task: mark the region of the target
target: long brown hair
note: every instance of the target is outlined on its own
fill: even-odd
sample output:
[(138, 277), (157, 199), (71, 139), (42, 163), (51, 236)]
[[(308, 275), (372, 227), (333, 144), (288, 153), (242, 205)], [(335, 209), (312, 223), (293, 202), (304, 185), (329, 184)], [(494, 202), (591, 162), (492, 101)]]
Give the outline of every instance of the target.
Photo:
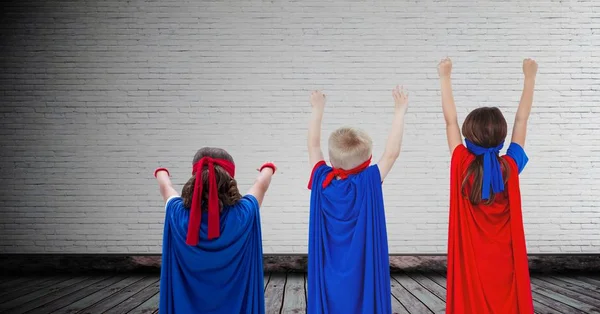
[[(507, 123), (501, 111), (495, 107), (481, 107), (470, 112), (466, 118), (462, 126), (462, 133), (464, 137), (473, 143), (481, 147), (495, 147), (503, 143), (507, 135)], [(477, 205), (483, 202), (484, 205), (489, 205), (494, 203), (495, 199), (495, 194), (491, 192), (488, 200), (482, 201), (483, 163), (483, 156), (477, 156), (467, 169), (465, 176), (462, 183), (462, 192), (463, 196), (467, 197), (467, 187), (471, 178), (473, 179), (471, 189), (468, 197), (472, 204)], [(502, 158), (497, 156), (502, 169), (503, 180), (505, 184), (508, 180), (509, 172), (507, 162)]]
[[(219, 206), (221, 210), (225, 206), (230, 206), (236, 204), (242, 197), (237, 186), (236, 180), (230, 176), (227, 172), (219, 166), (215, 164), (214, 166), (217, 188), (218, 190)], [(233, 162), (232, 156), (223, 149), (210, 147), (204, 147), (197, 151), (194, 157), (192, 165), (194, 164), (204, 157), (210, 157), (216, 159), (222, 159)], [(182, 190), (182, 196), (184, 207), (190, 209), (192, 202), (192, 197), (197, 173), (190, 178), (184, 186)], [(202, 193), (202, 200), (201, 204), (205, 204), (208, 198), (208, 168), (204, 167), (202, 170), (202, 182), (203, 186)], [(202, 210), (206, 210), (203, 205)]]

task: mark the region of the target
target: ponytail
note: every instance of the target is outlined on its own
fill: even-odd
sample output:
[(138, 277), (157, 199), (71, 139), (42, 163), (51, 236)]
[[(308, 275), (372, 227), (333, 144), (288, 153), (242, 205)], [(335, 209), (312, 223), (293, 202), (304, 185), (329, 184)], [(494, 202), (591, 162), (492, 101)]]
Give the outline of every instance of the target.
[[(466, 174), (463, 180), (461, 188), (463, 197), (468, 197), (473, 206), (481, 204), (486, 205), (492, 205), (495, 201), (496, 194), (491, 192), (488, 200), (482, 200), (483, 165), (483, 156), (477, 156), (467, 169)], [(507, 184), (509, 175), (509, 166), (506, 160), (498, 156), (498, 160), (500, 163), (502, 170), (503, 181), (505, 185)], [(471, 178), (472, 178), (472, 186), (468, 189)]]

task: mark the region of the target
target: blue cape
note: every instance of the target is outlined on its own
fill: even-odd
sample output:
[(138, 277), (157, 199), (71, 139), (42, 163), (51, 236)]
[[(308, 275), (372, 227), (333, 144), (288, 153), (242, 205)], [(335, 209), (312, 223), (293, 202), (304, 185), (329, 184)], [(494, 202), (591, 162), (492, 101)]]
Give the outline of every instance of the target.
[(199, 244), (195, 246), (187, 246), (186, 241), (189, 211), (183, 207), (183, 202), (180, 197), (172, 198), (167, 202), (164, 229), (162, 262), (160, 284), (160, 295), (159, 314), (214, 313), (264, 313), (264, 290), (262, 256), (262, 242), (258, 201), (252, 195), (246, 195), (237, 204), (222, 211), (220, 218), (221, 236), (213, 240), (207, 240), (207, 212), (203, 212)]
[(315, 166), (312, 177), (309, 230), (308, 281), (308, 314), (367, 313), (381, 314), (392, 313), (388, 247), (381, 178), (377, 165), (369, 167), (359, 174), (351, 176), (344, 180), (335, 180), (326, 188), (322, 189), (322, 183), (326, 176), (332, 169), (323, 163)]

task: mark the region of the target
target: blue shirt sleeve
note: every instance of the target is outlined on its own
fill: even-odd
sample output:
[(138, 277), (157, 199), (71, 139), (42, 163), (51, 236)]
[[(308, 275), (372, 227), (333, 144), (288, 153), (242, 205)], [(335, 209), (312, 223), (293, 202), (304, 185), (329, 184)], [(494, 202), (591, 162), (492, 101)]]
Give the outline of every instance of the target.
[(180, 208), (184, 207), (183, 206), (183, 200), (181, 196), (171, 196), (167, 201), (165, 205), (166, 215), (166, 217), (170, 220), (174, 219), (174, 217), (180, 213)]
[(507, 155), (509, 156), (515, 161), (518, 168), (519, 174), (520, 174), (525, 167), (529, 160), (523, 148), (518, 144), (513, 142), (514, 143), (511, 143), (507, 151)]
[(245, 194), (239, 202), (234, 205), (235, 210), (234, 212), (237, 217), (242, 221), (246, 222), (251, 220), (259, 213), (260, 207), (257, 200), (254, 195), (249, 194)]
[(241, 202), (243, 202), (244, 205), (242, 206), (246, 206), (249, 208), (253, 211), (258, 211), (260, 208), (258, 201), (254, 196), (250, 194), (246, 194), (246, 195), (242, 197)]

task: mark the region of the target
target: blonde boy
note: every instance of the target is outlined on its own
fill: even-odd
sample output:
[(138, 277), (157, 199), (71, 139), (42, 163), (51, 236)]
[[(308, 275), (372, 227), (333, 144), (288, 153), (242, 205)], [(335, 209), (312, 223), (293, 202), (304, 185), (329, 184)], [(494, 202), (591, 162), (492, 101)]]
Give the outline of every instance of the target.
[(321, 125), (326, 98), (323, 93), (316, 91), (311, 94), (312, 115), (308, 135), (308, 147), (310, 163), (313, 168), (308, 188), (311, 189), (310, 220), (309, 225), (308, 288), (308, 313), (391, 313), (391, 299), (387, 235), (382, 190), (382, 182), (399, 156), (404, 126), (404, 118), (408, 104), (408, 97), (401, 88), (397, 87), (392, 91), (395, 102), (395, 112), (391, 131), (383, 155), (377, 165), (370, 166), (372, 150), (372, 141), (368, 134), (359, 129), (347, 127), (338, 129), (332, 133), (329, 139), (329, 154), (331, 167), (325, 163), (320, 146)]

